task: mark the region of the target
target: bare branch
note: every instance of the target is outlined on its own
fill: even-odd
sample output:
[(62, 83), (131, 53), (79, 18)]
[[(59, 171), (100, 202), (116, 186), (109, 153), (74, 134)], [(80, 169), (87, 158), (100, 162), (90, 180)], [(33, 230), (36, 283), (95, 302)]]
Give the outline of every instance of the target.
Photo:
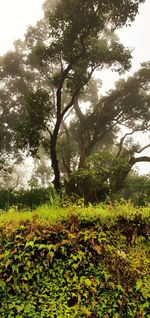
[(46, 127), (46, 129), (48, 132), (50, 136), (51, 137), (52, 137), (52, 133), (48, 127)]
[[(119, 148), (118, 152), (116, 157), (119, 157), (121, 153), (123, 146), (123, 144), (127, 136), (129, 136), (137, 132), (143, 131), (143, 130), (141, 127), (139, 128), (132, 129), (132, 131), (127, 133), (120, 139)], [(136, 150), (133, 152), (140, 153), (147, 148), (150, 147), (150, 144), (149, 144), (145, 146), (139, 150), (136, 151)]]
[(68, 118), (72, 111), (72, 108), (70, 108), (70, 109), (64, 118), (64, 122), (65, 122), (67, 118)]
[(140, 153), (146, 149), (150, 147), (150, 144), (149, 144), (145, 146), (144, 147), (137, 151), (136, 152), (136, 153)]
[(120, 155), (123, 147), (123, 144), (127, 136), (131, 135), (135, 132), (132, 130), (132, 132), (126, 133), (121, 139), (119, 145), (119, 149), (117, 154), (116, 157), (117, 159)]
[(136, 164), (134, 163), (143, 162), (150, 162), (150, 157), (146, 156), (142, 156), (140, 157), (135, 158), (133, 157), (132, 156), (131, 161), (132, 165)]

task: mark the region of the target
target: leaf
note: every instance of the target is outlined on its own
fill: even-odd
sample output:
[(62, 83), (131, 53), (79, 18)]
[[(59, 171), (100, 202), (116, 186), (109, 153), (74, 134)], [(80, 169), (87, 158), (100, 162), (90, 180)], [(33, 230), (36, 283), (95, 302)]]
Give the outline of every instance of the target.
[(86, 286), (89, 287), (92, 285), (91, 280), (87, 278), (86, 277), (85, 281), (84, 281)]
[(22, 305), (16, 306), (16, 308), (19, 314), (24, 308), (24, 304), (20, 304)]
[(44, 249), (48, 247), (44, 244), (39, 244), (38, 246), (39, 250), (42, 249)]
[(26, 247), (33, 247), (34, 245), (34, 241), (29, 241), (26, 243)]
[(4, 281), (0, 279), (0, 288), (4, 291), (5, 291), (6, 285)]
[(137, 280), (136, 285), (136, 291), (140, 290), (143, 284), (142, 280), (138, 279), (140, 280)]
[(85, 313), (86, 317), (91, 317), (91, 313), (89, 309), (87, 308), (86, 307)]
[(94, 245), (94, 250), (99, 254), (103, 253), (101, 251), (101, 247), (98, 245)]
[(109, 275), (106, 271), (103, 271), (102, 273), (104, 277), (106, 282), (107, 282), (110, 277), (110, 273)]

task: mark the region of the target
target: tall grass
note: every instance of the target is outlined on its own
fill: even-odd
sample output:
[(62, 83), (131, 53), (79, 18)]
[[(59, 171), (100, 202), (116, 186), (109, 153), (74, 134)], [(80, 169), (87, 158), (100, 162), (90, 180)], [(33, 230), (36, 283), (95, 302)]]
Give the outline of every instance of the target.
[(130, 202), (125, 201), (122, 203), (118, 202), (105, 204), (101, 203), (95, 206), (89, 204), (86, 208), (84, 205), (82, 200), (79, 200), (76, 204), (72, 204), (66, 197), (59, 196), (59, 195), (55, 193), (50, 196), (50, 204), (45, 204), (40, 206), (34, 210), (29, 209), (20, 211), (15, 207), (10, 208), (7, 212), (0, 210), (0, 226), (16, 227), (22, 222), (27, 220), (31, 221), (36, 219), (41, 223), (48, 222), (54, 224), (73, 215), (78, 217), (80, 219), (92, 220), (100, 218), (104, 223), (110, 222), (114, 222), (118, 216), (123, 216), (127, 219), (133, 220), (136, 215), (141, 215), (144, 217), (150, 217), (150, 206), (137, 208)]

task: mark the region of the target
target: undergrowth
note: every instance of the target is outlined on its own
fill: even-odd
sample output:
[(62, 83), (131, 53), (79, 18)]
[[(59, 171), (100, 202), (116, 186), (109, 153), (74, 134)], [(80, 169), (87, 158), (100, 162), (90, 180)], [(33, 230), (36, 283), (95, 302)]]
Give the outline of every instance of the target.
[(41, 207), (34, 211), (25, 211), (19, 212), (14, 208), (0, 214), (0, 297), (1, 301), (0, 312), (0, 318), (26, 318), (30, 317), (37, 318), (68, 318), (84, 317), (99, 318), (149, 318), (149, 267), (149, 231), (150, 227), (149, 208), (135, 208), (130, 203), (93, 206), (84, 207), (82, 201), (75, 205), (65, 203), (63, 207), (55, 203)]

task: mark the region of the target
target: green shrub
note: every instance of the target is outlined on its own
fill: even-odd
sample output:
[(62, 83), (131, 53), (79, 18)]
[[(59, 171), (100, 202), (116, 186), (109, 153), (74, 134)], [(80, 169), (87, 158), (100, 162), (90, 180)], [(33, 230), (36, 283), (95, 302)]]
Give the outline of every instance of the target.
[(50, 194), (52, 190), (51, 186), (47, 188), (41, 188), (25, 189), (15, 190), (17, 191), (10, 189), (0, 189), (0, 209), (4, 209), (5, 210), (9, 209), (9, 207), (13, 206), (17, 206), (20, 209), (25, 208), (29, 208), (34, 209), (39, 206), (46, 203), (49, 203), (50, 198)]
[[(116, 210), (120, 207), (105, 206), (103, 205), (96, 208), (90, 207), (86, 209), (70, 206), (62, 212), (61, 219), (58, 215), (57, 221), (51, 224), (51, 216), (52, 210), (49, 210), (49, 218), (45, 219), (37, 212), (33, 212), (30, 221), (27, 214), (19, 224), (13, 224), (13, 220), (3, 222), (0, 228), (0, 296), (1, 300), (0, 317), (15, 318), (41, 317), (64, 318), (70, 317), (131, 318), (149, 318), (148, 298), (149, 288), (148, 279), (150, 266), (148, 257), (149, 249), (148, 239), (149, 229), (148, 209), (142, 215), (132, 207), (130, 211), (122, 216), (122, 211)], [(128, 229), (134, 232), (136, 228), (136, 240), (128, 240)], [(124, 212), (128, 207), (123, 207)]]
[(122, 192), (125, 199), (129, 199), (133, 201), (135, 205), (140, 206), (146, 206), (149, 202), (150, 204), (150, 174), (144, 175), (140, 175), (136, 174), (132, 175), (132, 174), (128, 176), (126, 180), (123, 192)]

